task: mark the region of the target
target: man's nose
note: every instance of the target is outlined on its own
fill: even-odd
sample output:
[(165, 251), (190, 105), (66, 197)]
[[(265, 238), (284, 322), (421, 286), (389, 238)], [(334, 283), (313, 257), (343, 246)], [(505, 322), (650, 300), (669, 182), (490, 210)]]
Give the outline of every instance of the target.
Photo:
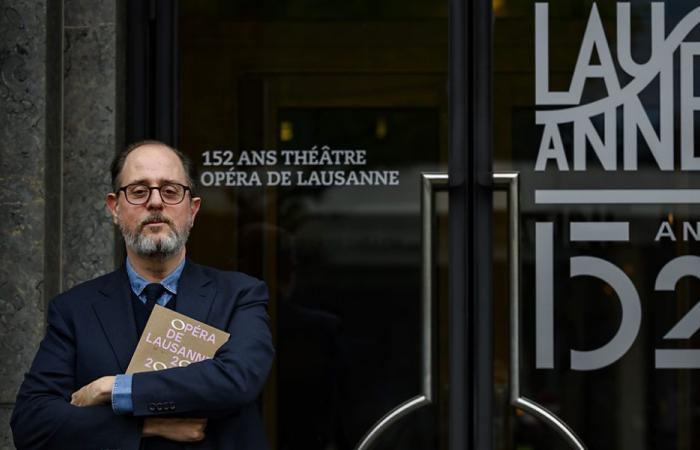
[(151, 188), (151, 193), (148, 200), (147, 205), (148, 208), (163, 208), (164, 203), (160, 194), (160, 190), (155, 188)]

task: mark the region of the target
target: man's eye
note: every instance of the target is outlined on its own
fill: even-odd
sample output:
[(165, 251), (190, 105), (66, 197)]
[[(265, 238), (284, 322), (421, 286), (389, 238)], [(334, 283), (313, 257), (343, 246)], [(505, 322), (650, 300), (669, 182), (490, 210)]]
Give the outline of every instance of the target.
[(164, 186), (161, 190), (161, 191), (164, 195), (174, 197), (179, 195), (179, 190), (174, 186)]
[(129, 193), (130, 195), (136, 197), (143, 197), (147, 195), (148, 195), (149, 190), (144, 187), (135, 187), (131, 189), (130, 188)]

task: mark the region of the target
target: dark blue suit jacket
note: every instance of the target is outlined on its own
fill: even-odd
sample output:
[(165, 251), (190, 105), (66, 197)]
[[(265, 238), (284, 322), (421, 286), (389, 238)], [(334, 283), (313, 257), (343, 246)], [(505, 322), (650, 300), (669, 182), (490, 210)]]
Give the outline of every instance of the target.
[[(230, 333), (230, 339), (219, 350), (213, 359), (194, 363), (186, 367), (134, 374), (132, 390), (134, 414), (115, 416), (110, 405), (87, 407), (70, 406), (71, 393), (100, 377), (124, 373), (137, 343), (137, 334), (128, 279), (124, 268), (82, 284), (53, 299), (49, 305), (47, 333), (19, 391), (11, 422), (15, 444), (18, 449), (139, 449), (141, 438), (142, 417), (176, 415), (185, 417), (208, 416), (205, 441), (185, 445), (181, 448), (264, 450), (268, 447), (255, 402), (264, 385), (274, 355), (267, 312), (267, 290), (264, 283), (241, 273), (220, 271), (187, 261), (179, 282), (176, 307), (177, 311)], [(174, 404), (175, 411), (151, 412), (148, 406), (157, 403)]]

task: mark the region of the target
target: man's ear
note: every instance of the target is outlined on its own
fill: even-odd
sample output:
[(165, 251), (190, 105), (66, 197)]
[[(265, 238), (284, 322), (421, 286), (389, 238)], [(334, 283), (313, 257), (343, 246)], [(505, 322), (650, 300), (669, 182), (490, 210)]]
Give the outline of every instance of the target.
[(200, 208), (201, 204), (201, 198), (199, 197), (193, 197), (191, 200), (190, 205), (192, 217), (193, 221), (194, 220)]
[(116, 226), (117, 220), (118, 199), (117, 195), (113, 193), (109, 193), (106, 197), (106, 206), (113, 219), (113, 222)]

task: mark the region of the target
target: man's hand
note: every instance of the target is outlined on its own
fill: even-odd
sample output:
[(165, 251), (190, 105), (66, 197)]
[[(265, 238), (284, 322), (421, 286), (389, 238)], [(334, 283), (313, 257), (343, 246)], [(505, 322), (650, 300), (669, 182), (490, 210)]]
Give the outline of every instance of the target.
[(72, 394), (71, 399), (71, 404), (80, 407), (97, 405), (110, 403), (115, 376), (104, 376), (88, 384)]
[(158, 436), (174, 441), (181, 442), (194, 442), (203, 440), (205, 435), (204, 432), (207, 422), (207, 418), (173, 418), (149, 417), (144, 419), (142, 434), (143, 438)]

